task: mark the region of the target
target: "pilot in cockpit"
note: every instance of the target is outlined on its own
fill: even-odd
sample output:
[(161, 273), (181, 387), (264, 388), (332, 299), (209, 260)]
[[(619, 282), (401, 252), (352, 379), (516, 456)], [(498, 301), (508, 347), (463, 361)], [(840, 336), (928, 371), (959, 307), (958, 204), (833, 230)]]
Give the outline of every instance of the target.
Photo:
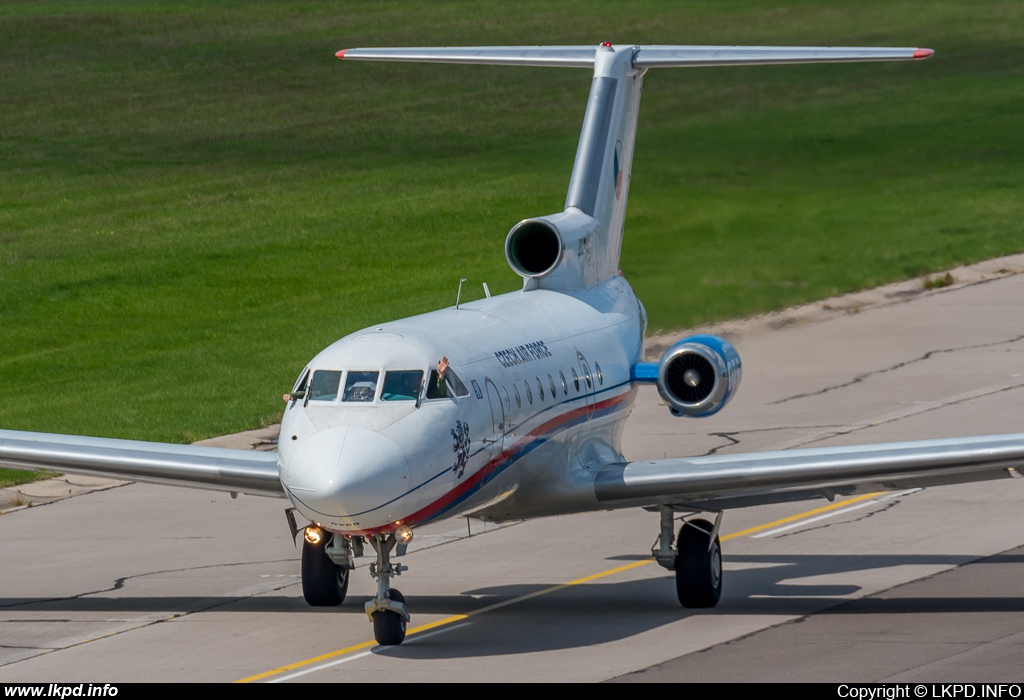
[(446, 355), (438, 361), (436, 371), (431, 371), (428, 383), (426, 397), (428, 399), (437, 399), (448, 398), (451, 394), (449, 384), (454, 378), (454, 372), (449, 372), (449, 361)]
[(468, 396), (468, 391), (463, 383), (454, 371), (449, 366), (449, 361), (446, 355), (437, 364), (437, 369), (430, 372), (426, 395), (426, 399), (438, 399)]
[(445, 379), (445, 375), (449, 366), (449, 361), (446, 355), (437, 363), (437, 368), (436, 377), (432, 377), (434, 380), (428, 388), (428, 398), (432, 399), (437, 398), (444, 398), (448, 397), (448, 388)]

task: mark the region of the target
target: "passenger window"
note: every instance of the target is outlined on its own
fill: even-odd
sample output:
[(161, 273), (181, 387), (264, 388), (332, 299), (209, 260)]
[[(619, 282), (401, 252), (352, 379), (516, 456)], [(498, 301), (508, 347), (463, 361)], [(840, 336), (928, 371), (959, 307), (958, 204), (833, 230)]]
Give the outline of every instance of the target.
[(382, 401), (414, 401), (418, 397), (422, 381), (423, 370), (409, 370), (407, 371), (387, 371), (383, 385), (381, 397)]
[(311, 383), (309, 399), (313, 401), (335, 401), (338, 395), (338, 390), (342, 373), (341, 371), (325, 371), (321, 370), (315, 372)]
[(375, 371), (349, 371), (347, 377), (343, 399), (346, 402), (371, 402), (374, 400), (379, 372)]
[(577, 392), (579, 392), (580, 388), (579, 378), (574, 368), (571, 368), (571, 372), (573, 379), (574, 385)]
[(548, 374), (547, 377), (549, 381), (550, 393), (554, 401), (557, 397), (556, 385), (551, 374)]
[(563, 394), (567, 396), (568, 395), (567, 382), (565, 376), (563, 372), (559, 371), (560, 379), (563, 390)]
[(446, 398), (451, 395), (462, 397), (470, 395), (468, 390), (452, 368), (449, 366), (445, 373), (444, 379), (442, 382), (436, 369), (431, 370), (428, 381), (427, 394), (427, 399), (437, 399)]
[(603, 386), (603, 374), (599, 364), (595, 361), (595, 369), (599, 384)]
[(508, 393), (506, 389), (502, 386), (501, 390), (504, 403), (505, 412), (509, 412), (511, 409), (510, 402), (510, 398)]
[(515, 400), (518, 410), (522, 405), (521, 400), (521, 396), (517, 386), (518, 385), (514, 385), (514, 392)]
[(529, 404), (532, 405), (533, 403), (533, 398), (532, 391), (529, 384), (528, 380), (524, 380), (524, 386)]
[(540, 378), (536, 378), (536, 384), (538, 389), (538, 393), (539, 399), (542, 403), (545, 399), (544, 389)]

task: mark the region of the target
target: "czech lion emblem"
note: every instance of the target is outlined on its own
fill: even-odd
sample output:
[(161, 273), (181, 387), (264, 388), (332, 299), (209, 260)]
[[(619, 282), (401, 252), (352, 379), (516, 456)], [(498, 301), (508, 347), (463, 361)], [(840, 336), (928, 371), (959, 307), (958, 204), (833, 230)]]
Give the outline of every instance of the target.
[(470, 451), (470, 436), (468, 423), (458, 419), (455, 426), (450, 432), (454, 442), (453, 447), (453, 451), (456, 455), (456, 461), (452, 468), (455, 473), (457, 478), (461, 478), (467, 465)]

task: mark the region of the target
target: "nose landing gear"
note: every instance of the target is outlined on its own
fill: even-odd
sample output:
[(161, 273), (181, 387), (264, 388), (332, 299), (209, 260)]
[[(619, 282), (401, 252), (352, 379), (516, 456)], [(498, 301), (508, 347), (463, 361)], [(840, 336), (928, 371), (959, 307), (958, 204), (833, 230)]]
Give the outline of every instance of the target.
[[(375, 639), (380, 645), (397, 645), (404, 641), (409, 616), (407, 611), (403, 614), (393, 608), (385, 610), (377, 610), (371, 614)], [(399, 606), (405, 611), (405, 598), (397, 589), (390, 589), (388, 595), (392, 606)], [(373, 603), (367, 603), (368, 607)]]
[(398, 645), (404, 641), (407, 626), (410, 616), (406, 608), (404, 596), (397, 590), (390, 588), (390, 578), (399, 575), (409, 568), (398, 563), (392, 563), (390, 557), (397, 544), (396, 534), (392, 533), (387, 535), (376, 535), (368, 538), (369, 543), (377, 555), (377, 561), (370, 565), (370, 573), (377, 581), (378, 587), (377, 594), (373, 600), (367, 602), (365, 606), (366, 613), (373, 623), (375, 640), (381, 645)]

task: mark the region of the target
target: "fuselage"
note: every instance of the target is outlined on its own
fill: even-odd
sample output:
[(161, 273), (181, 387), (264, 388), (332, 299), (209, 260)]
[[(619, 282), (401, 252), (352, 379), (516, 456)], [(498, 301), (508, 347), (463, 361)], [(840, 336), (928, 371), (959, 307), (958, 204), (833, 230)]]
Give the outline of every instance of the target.
[[(470, 514), (483, 519), (504, 520), (598, 508), (591, 475), (580, 455), (589, 449), (618, 450), (619, 438), (635, 394), (629, 369), (641, 359), (645, 313), (628, 282), (616, 275), (588, 289), (568, 292), (539, 289), (505, 294), (361, 330), (332, 344), (309, 362), (297, 384), (304, 398), (290, 402), (284, 414), (279, 445), (279, 470), (287, 495), (302, 515), (330, 530), (347, 534), (388, 532), (402, 524), (414, 526), (454, 515)], [(449, 359), (448, 381), (437, 382), (437, 363), (443, 356)]]

